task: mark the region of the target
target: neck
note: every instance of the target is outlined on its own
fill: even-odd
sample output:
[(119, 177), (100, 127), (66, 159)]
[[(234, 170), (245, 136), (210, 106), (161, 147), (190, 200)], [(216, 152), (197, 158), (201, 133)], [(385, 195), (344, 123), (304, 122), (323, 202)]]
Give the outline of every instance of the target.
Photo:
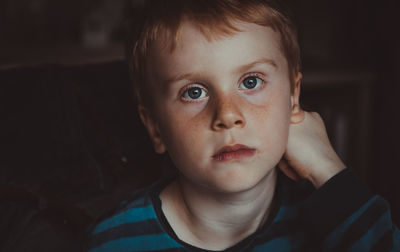
[(173, 183), (164, 190), (161, 195), (162, 204), (162, 208), (167, 219), (177, 235), (182, 240), (192, 245), (206, 249), (215, 250), (225, 249), (232, 246), (253, 233), (263, 225), (269, 214), (272, 200), (274, 194), (277, 174), (274, 168), (256, 185), (250, 189), (242, 192), (232, 193), (220, 193), (199, 187), (195, 187), (183, 177)]

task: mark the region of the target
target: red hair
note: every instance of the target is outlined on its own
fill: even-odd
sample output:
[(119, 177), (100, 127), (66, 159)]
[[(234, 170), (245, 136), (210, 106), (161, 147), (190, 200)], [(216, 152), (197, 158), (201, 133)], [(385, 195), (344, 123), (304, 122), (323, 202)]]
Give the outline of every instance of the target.
[(297, 39), (297, 33), (295, 27), (286, 13), (277, 5), (276, 1), (266, 0), (144, 0), (143, 5), (136, 9), (133, 19), (127, 46), (127, 58), (136, 98), (138, 103), (146, 106), (150, 100), (145, 88), (146, 82), (146, 59), (152, 44), (156, 41), (162, 40), (169, 44), (171, 52), (174, 50), (179, 36), (179, 32), (181, 24), (184, 18), (196, 25), (206, 38), (210, 40), (222, 36), (227, 36), (232, 35), (240, 30), (234, 26), (234, 21), (253, 23), (264, 26), (271, 27), (274, 31), (279, 33), (281, 41), (281, 49), (287, 61), (292, 87), (293, 89), (294, 79), (299, 71), (301, 66), (300, 59), (300, 51)]

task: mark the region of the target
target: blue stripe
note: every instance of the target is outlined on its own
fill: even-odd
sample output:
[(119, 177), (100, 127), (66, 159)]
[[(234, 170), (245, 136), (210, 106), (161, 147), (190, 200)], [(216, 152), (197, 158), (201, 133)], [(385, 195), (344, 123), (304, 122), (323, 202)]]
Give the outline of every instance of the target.
[(133, 237), (126, 238), (122, 238), (105, 243), (98, 247), (89, 250), (89, 252), (117, 252), (140, 251), (151, 251), (167, 249), (178, 248), (183, 247), (176, 242), (166, 234), (161, 234), (159, 235), (149, 235)]
[(394, 227), (393, 238), (393, 247), (391, 251), (392, 252), (400, 251), (400, 233), (399, 229), (394, 226), (393, 229)]
[(289, 237), (284, 236), (286, 237), (281, 237), (271, 240), (264, 244), (256, 246), (252, 251), (256, 252), (275, 251), (283, 252), (288, 251), (294, 251), (292, 250), (296, 247), (298, 247), (294, 245), (289, 238)]
[(389, 212), (386, 212), (375, 222), (373, 226), (370, 227), (370, 228), (359, 240), (354, 243), (350, 249), (350, 251), (364, 251), (368, 248), (371, 248), (374, 244), (380, 240), (385, 233), (392, 225), (390, 216)]
[(290, 220), (298, 218), (297, 217), (298, 206), (281, 206), (278, 211), (273, 221), (274, 222), (276, 222), (284, 220)]
[(350, 226), (353, 223), (376, 201), (379, 197), (375, 196), (366, 203), (356, 212), (348, 218), (331, 233), (326, 240), (326, 241), (323, 246), (327, 251), (329, 251), (333, 249), (339, 242), (342, 238), (345, 233), (345, 232)]
[(150, 206), (139, 208), (132, 208), (122, 212), (107, 219), (98, 224), (92, 234), (96, 234), (104, 231), (108, 229), (116, 227), (123, 224), (132, 223), (143, 221), (148, 219), (152, 219), (156, 218), (156, 214), (155, 213), (152, 205), (148, 205)]

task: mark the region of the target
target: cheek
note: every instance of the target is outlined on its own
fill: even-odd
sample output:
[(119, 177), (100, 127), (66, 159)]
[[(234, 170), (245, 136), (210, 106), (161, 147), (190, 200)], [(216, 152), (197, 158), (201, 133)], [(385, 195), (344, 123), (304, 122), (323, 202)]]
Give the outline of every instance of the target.
[(264, 107), (277, 106), (290, 100), (290, 93), (291, 95), (290, 87), (290, 83), (288, 78), (285, 75), (281, 74), (279, 76), (271, 78), (269, 82), (260, 90), (256, 92), (248, 94), (244, 93), (243, 96), (246, 101), (252, 105)]
[(266, 107), (270, 96), (268, 88), (264, 88), (262, 91), (254, 94), (248, 95), (244, 94), (243, 96), (245, 100), (249, 103), (253, 105), (264, 107)]
[(166, 138), (164, 138), (167, 151), (173, 163), (177, 169), (188, 177), (204, 172), (205, 170), (198, 168), (201, 167), (207, 167), (209, 155), (207, 145), (208, 147), (207, 138), (195, 125), (182, 124), (179, 126), (173, 127), (168, 129)]
[(262, 105), (258, 105), (255, 109), (251, 120), (258, 123), (251, 126), (260, 134), (261, 143), (266, 149), (268, 153), (276, 155), (281, 155), (285, 150), (287, 144), (291, 113), (290, 92), (271, 92), (268, 99), (264, 100)]
[(291, 108), (290, 88), (279, 88), (271, 87), (260, 93), (246, 98), (249, 104), (252, 104), (252, 110), (255, 117), (253, 120), (258, 120), (261, 118), (265, 118), (265, 123), (270, 124), (276, 124), (281, 127), (288, 124), (290, 122)]
[(161, 136), (166, 146), (167, 150), (175, 162), (179, 164), (182, 160), (179, 159), (190, 159), (195, 153), (199, 153), (203, 146), (206, 138), (204, 131), (204, 125), (199, 121), (197, 117), (191, 117), (187, 114), (181, 111), (178, 111), (174, 113), (166, 113), (164, 117), (168, 119), (162, 121), (161, 129)]

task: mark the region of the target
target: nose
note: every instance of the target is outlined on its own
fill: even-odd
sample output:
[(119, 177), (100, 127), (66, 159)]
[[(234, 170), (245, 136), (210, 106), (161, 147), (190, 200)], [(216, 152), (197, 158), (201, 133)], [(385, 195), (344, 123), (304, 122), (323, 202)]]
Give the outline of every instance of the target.
[(214, 108), (214, 114), (213, 118), (212, 125), (213, 130), (220, 131), (220, 130), (229, 129), (237, 127), (238, 128), (242, 128), (245, 126), (246, 122), (239, 104), (232, 96), (227, 96), (222, 99), (218, 99), (215, 103)]

